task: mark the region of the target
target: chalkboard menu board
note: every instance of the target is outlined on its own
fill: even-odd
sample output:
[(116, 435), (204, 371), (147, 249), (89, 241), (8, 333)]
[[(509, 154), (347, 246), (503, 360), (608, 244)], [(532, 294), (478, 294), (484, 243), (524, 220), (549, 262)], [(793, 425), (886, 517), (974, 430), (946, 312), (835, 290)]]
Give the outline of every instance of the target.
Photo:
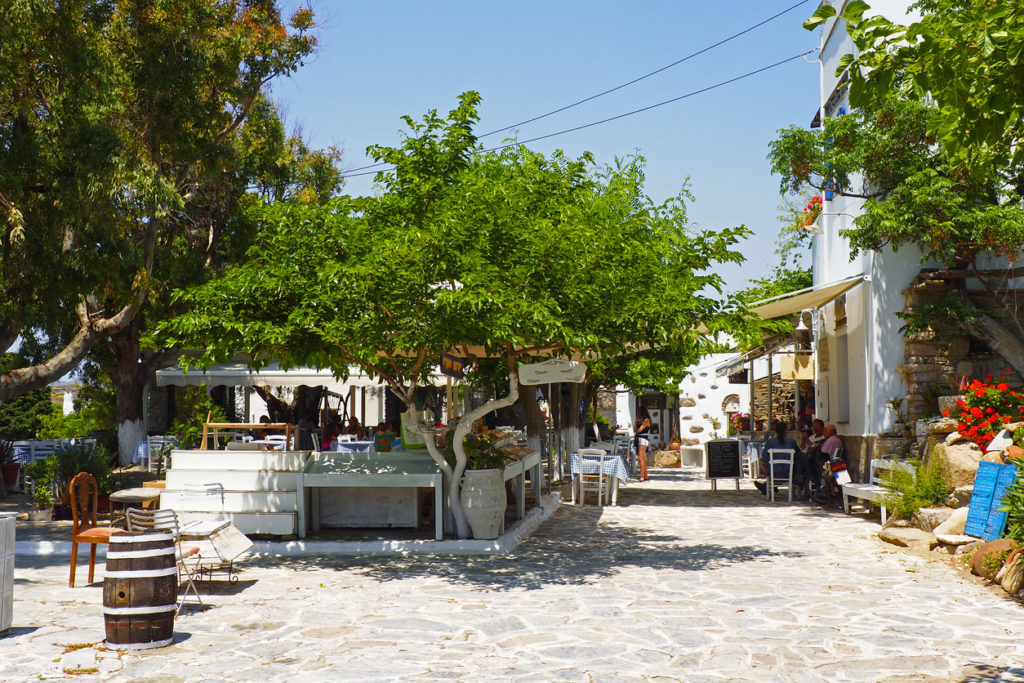
[(731, 478), (739, 479), (741, 475), (740, 441), (729, 439), (709, 440), (705, 445), (706, 451), (706, 478), (710, 479)]

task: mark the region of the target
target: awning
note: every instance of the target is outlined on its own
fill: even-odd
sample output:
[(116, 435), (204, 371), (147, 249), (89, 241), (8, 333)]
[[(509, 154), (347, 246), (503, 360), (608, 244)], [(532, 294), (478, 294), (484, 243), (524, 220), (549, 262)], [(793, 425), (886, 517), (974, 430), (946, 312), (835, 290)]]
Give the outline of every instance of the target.
[(186, 374), (178, 367), (164, 368), (156, 372), (156, 386), (194, 386), (198, 385), (217, 386), (318, 386), (342, 383), (354, 387), (377, 386), (382, 383), (353, 368), (348, 380), (337, 380), (331, 371), (305, 367), (284, 370), (276, 363), (272, 363), (259, 370), (250, 370), (245, 362), (234, 362), (213, 366), (205, 371), (198, 368), (191, 368)]
[(830, 302), (856, 285), (869, 280), (870, 276), (862, 274), (834, 282), (794, 291), (751, 304), (750, 310), (763, 320), (766, 320), (795, 313), (807, 309), (816, 309)]

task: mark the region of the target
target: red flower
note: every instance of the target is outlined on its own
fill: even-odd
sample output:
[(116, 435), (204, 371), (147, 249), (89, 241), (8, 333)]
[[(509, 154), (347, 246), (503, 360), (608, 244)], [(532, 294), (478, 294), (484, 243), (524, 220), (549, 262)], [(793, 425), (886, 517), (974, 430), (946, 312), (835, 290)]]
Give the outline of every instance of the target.
[(949, 416), (949, 412), (951, 411), (945, 410), (942, 414), (947, 417)]
[(970, 409), (971, 415), (975, 417), (983, 417), (983, 412), (980, 407), (975, 406)]
[(1009, 385), (1005, 383), (999, 383), (996, 388), (1000, 391), (1006, 392), (1009, 388)]

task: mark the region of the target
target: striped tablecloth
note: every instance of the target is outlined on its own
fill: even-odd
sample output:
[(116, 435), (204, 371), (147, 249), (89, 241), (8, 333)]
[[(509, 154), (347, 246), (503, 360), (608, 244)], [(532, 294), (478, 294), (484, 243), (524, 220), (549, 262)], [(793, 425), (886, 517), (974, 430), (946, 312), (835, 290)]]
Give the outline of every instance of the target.
[[(582, 455), (572, 452), (570, 460), (570, 470), (573, 476), (581, 474), (597, 474), (601, 471), (600, 462), (600, 456), (594, 455)], [(623, 455), (605, 454), (603, 465), (603, 471), (605, 475), (617, 477), (623, 484), (628, 482), (629, 473)]]

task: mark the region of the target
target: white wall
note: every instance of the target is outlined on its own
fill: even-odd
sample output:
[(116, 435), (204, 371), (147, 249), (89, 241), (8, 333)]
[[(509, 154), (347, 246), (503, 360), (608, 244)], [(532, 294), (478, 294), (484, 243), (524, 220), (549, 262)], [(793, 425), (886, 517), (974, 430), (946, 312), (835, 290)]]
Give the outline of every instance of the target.
[[(716, 438), (725, 438), (728, 427), (726, 414), (722, 404), (729, 395), (734, 394), (738, 396), (740, 412), (750, 413), (749, 392), (749, 384), (729, 384), (727, 376), (717, 376), (716, 367), (734, 358), (735, 354), (710, 354), (702, 359), (700, 363), (689, 368), (690, 376), (683, 380), (679, 387), (680, 398), (691, 398), (697, 404), (693, 407), (680, 407), (680, 424), (679, 433), (682, 438), (697, 438), (701, 444), (712, 438), (715, 430), (711, 419), (716, 419), (720, 422)], [(690, 427), (699, 427), (703, 430), (698, 433), (691, 432)]]

